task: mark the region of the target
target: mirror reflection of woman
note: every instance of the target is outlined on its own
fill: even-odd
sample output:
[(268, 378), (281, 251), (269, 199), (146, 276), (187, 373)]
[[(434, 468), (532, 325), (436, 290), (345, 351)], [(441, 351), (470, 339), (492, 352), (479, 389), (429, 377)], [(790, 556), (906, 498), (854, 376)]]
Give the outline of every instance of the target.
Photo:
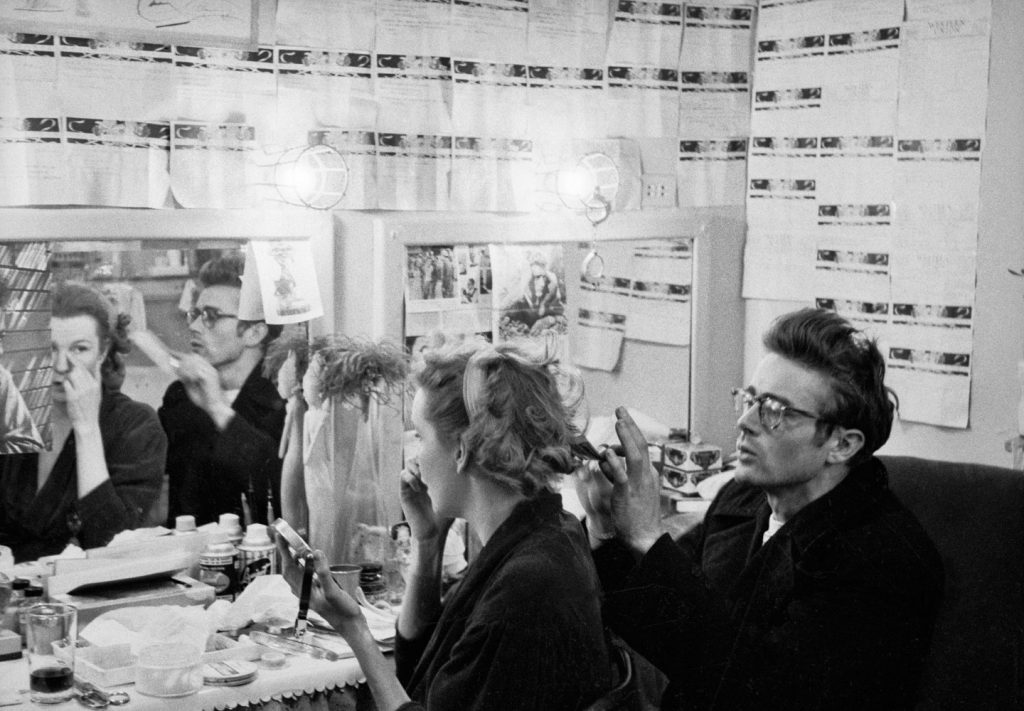
[[(553, 362), (509, 345), (474, 344), (428, 352), (418, 373), (412, 418), (421, 442), (420, 453), (401, 474), (401, 501), (412, 535), (410, 571), (397, 627), (395, 664), (383, 659), (357, 603), (332, 580), (325, 555), (317, 550), (312, 561), (316, 572), (312, 605), (350, 644), (371, 687), (377, 707), (383, 711), (443, 710), (478, 711), (485, 709), (553, 711), (582, 709), (609, 689), (610, 667), (601, 618), (597, 577), (579, 521), (562, 510), (561, 497), (552, 489), (562, 474), (571, 471), (569, 410), (564, 403)], [(441, 563), (445, 537), (454, 518), (464, 518), (483, 546), (460, 582), (441, 599)], [(285, 575), (294, 591), (299, 590), (301, 571), (279, 539)]]
[(17, 562), (59, 553), (71, 542), (83, 548), (103, 547), (118, 532), (140, 526), (160, 492), (165, 466), (167, 440), (153, 409), (118, 392), (125, 375), (122, 354), (130, 350), (125, 332), (127, 319), (118, 317), (103, 294), (82, 284), (59, 285), (53, 295), (51, 325), (52, 397), (51, 420), (52, 447), (37, 454), (13, 455), (0, 459), (0, 543), (12, 547)]

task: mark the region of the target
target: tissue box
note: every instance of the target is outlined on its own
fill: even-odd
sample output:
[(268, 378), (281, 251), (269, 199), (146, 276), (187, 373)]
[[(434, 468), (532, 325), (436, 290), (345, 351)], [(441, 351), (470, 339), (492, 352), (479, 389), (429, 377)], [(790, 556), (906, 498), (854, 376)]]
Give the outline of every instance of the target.
[(81, 628), (107, 610), (132, 606), (182, 605), (198, 605), (207, 606), (214, 601), (215, 593), (213, 587), (185, 575), (177, 575), (170, 578), (124, 584), (112, 584), (108, 587), (91, 589), (87, 592), (54, 594), (50, 596), (54, 601), (66, 602), (78, 608), (78, 623)]
[(688, 497), (700, 497), (697, 486), (702, 480), (722, 470), (722, 457), (720, 448), (713, 445), (683, 441), (668, 441), (662, 447), (662, 464), (661, 479), (663, 489)]

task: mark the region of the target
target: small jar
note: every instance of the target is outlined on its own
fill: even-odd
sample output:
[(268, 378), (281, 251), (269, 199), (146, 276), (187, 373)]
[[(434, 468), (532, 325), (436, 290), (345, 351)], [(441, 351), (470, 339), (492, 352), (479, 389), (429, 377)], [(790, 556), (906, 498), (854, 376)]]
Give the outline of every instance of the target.
[(373, 562), (363, 562), (358, 564), (362, 567), (360, 575), (359, 584), (362, 591), (371, 604), (382, 600), (386, 601), (388, 596), (387, 583), (383, 573), (383, 568), (382, 564)]
[(3, 610), (3, 617), (1, 626), (5, 629), (13, 631), (17, 631), (18, 627), (18, 607), (25, 597), (25, 591), (29, 588), (30, 580), (23, 578), (16, 578), (10, 582), (11, 590), (9, 599), (6, 606)]
[(0, 610), (5, 610), (8, 605), (13, 594), (13, 588), (11, 579), (6, 575), (0, 571)]

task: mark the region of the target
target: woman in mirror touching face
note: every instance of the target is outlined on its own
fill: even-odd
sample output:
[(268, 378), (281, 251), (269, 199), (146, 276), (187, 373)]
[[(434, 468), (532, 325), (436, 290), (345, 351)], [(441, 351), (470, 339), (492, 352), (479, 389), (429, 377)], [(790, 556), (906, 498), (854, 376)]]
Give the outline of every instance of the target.
[(117, 532), (139, 526), (160, 491), (166, 455), (166, 437), (153, 410), (119, 392), (125, 376), (121, 355), (129, 349), (125, 331), (128, 319), (116, 316), (109, 301), (100, 292), (81, 284), (66, 283), (56, 288), (53, 297), (51, 324), (52, 404), (50, 449), (37, 454), (13, 455), (0, 461), (0, 543), (11, 546), (18, 561), (61, 552), (69, 542), (86, 549), (106, 545)]

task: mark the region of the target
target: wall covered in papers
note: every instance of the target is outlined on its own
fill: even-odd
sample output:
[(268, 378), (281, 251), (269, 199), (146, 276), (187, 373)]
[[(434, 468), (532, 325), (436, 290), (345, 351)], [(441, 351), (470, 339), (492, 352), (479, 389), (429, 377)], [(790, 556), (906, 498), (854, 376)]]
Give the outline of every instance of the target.
[[(206, 18), (192, 18), (193, 32), (140, 37), (124, 27), (129, 19), (152, 25), (152, 19), (132, 17), (101, 29), (65, 11), (26, 25), (25, 17), (43, 16), (35, 2), (0, 4), (0, 205), (96, 205), (130, 207), (242, 208), (277, 199), (271, 187), (273, 165), (287, 148), (324, 142), (344, 154), (350, 168), (349, 187), (339, 209), (530, 211), (533, 207), (534, 165), (568, 139), (658, 139), (658, 151), (677, 157), (679, 200), (684, 205), (742, 205), (741, 175), (746, 143), (754, 4), (720, 0), (708, 4), (610, 2), (606, 0), (556, 3), (533, 0), (489, 0), (477, 3), (418, 0), (280, 0), (261, 4), (259, 44), (200, 42)], [(124, 12), (122, 0), (94, 0), (95, 14)], [(244, 28), (249, 2), (221, 2), (223, 7), (246, 6), (234, 24)]]
[(887, 359), (888, 383), (899, 394), (901, 419), (964, 429), (968, 424), (982, 148), (984, 143), (991, 18), (991, 2), (875, 0), (854, 3), (763, 1), (757, 26), (747, 197), (748, 237), (745, 260), (744, 297), (802, 302), (836, 310), (875, 337)]

